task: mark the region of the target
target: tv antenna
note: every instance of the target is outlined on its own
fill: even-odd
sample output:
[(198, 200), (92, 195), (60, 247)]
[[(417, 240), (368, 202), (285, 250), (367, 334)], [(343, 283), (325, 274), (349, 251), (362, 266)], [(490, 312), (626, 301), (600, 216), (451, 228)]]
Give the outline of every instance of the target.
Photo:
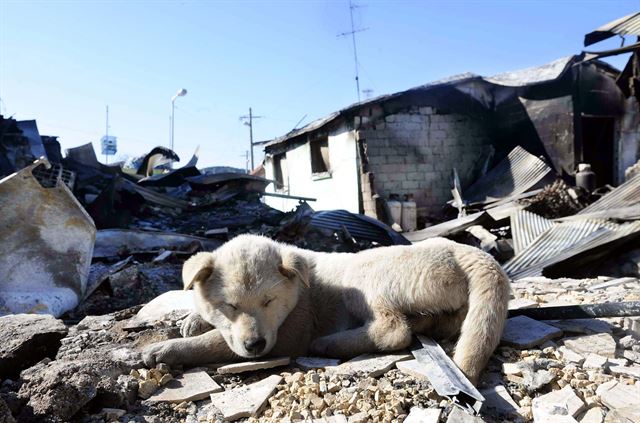
[(363, 6), (357, 5), (352, 3), (352, 0), (349, 0), (350, 19), (351, 27), (351, 31), (349, 31), (338, 34), (339, 37), (345, 37), (351, 35), (352, 39), (355, 68), (355, 79), (357, 91), (358, 101), (359, 103), (360, 101), (359, 70), (357, 55), (357, 50), (356, 39), (355, 34), (359, 32), (364, 32), (370, 28), (362, 28), (356, 29), (354, 25), (353, 10)]

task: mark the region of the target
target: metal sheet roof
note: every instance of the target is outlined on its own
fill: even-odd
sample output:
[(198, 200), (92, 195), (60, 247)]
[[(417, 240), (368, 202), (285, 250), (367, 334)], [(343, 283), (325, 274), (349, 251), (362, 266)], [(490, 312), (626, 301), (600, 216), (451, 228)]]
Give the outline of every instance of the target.
[(35, 120), (27, 120), (25, 121), (17, 121), (16, 123), (18, 127), (22, 132), (22, 135), (28, 139), (30, 147), (31, 152), (34, 157), (38, 158), (43, 157), (47, 158), (47, 155)]
[(497, 166), (492, 169), (483, 177), (463, 192), (464, 199), (471, 203), (487, 203), (522, 194), (535, 188), (547, 177), (554, 175), (552, 169), (541, 159), (531, 154), (518, 145)]
[(541, 66), (527, 68), (519, 70), (502, 73), (489, 77), (483, 78), (487, 81), (498, 85), (516, 87), (525, 86), (550, 81), (556, 79), (562, 75), (576, 57), (572, 55), (560, 58), (556, 60)]
[(635, 177), (625, 182), (617, 187), (597, 201), (580, 211), (577, 215), (582, 215), (597, 212), (603, 212), (610, 210), (621, 209), (640, 204), (640, 175), (636, 175)]
[(584, 41), (584, 45), (587, 46), (609, 38), (615, 35), (633, 35), (640, 36), (640, 12), (636, 12), (608, 23), (585, 35)]
[(533, 213), (524, 210), (520, 210), (511, 215), (511, 229), (515, 254), (518, 254), (528, 247), (536, 238), (556, 224), (555, 222)]

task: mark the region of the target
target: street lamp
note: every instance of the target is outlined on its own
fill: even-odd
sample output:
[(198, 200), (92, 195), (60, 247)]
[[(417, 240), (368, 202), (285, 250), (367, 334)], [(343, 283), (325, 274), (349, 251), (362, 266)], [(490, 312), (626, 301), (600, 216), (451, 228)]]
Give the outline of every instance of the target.
[(174, 125), (175, 105), (175, 100), (179, 97), (185, 96), (187, 94), (187, 90), (183, 88), (182, 87), (171, 99), (172, 110), (171, 119), (171, 125), (170, 144), (170, 148), (173, 152), (174, 150)]

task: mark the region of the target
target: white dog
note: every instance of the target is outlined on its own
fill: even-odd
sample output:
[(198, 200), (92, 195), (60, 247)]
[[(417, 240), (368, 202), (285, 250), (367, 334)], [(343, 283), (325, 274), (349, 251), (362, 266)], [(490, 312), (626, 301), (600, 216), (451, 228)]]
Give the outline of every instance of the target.
[(509, 280), (497, 262), (489, 255), (475, 248), (441, 238), (431, 239), (412, 246), (383, 247), (355, 253), (318, 253), (275, 242), (265, 237), (242, 235), (228, 242), (214, 252), (199, 253), (184, 263), (183, 274), (185, 289), (195, 288), (196, 313), (186, 320), (183, 334), (207, 331), (200, 335), (152, 344), (145, 349), (144, 359), (149, 366), (158, 362), (193, 365), (269, 355), (297, 356), (311, 354), (347, 358), (361, 354), (403, 349), (410, 345), (413, 332), (441, 338), (460, 334), (455, 350), (454, 361), (474, 384), (499, 342), (507, 312)]

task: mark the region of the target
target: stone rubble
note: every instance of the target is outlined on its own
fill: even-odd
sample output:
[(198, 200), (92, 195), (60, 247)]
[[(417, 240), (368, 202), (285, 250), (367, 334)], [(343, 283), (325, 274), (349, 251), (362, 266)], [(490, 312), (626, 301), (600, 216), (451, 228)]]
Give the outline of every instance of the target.
[[(22, 371), (21, 375), (0, 384), (0, 417), (9, 422), (13, 421), (152, 422), (216, 423), (236, 419), (249, 422), (453, 422), (572, 422), (591, 423), (639, 421), (640, 399), (640, 340), (635, 318), (588, 319), (538, 322), (554, 335), (551, 341), (546, 335), (538, 336), (533, 345), (527, 340), (521, 343), (504, 342), (496, 350), (478, 387), (486, 399), (479, 416), (471, 416), (437, 394), (411, 355), (405, 352), (362, 357), (339, 364), (338, 360), (304, 357), (278, 368), (252, 367), (247, 362), (233, 366), (248, 369), (241, 373), (225, 373), (224, 366), (214, 365), (199, 369), (170, 368), (161, 362), (155, 369), (144, 369), (138, 353), (141, 347), (151, 342), (180, 336), (181, 317), (166, 315), (161, 320), (138, 325), (132, 323), (137, 308), (102, 316), (88, 317), (70, 328), (53, 360), (48, 358)], [(633, 299), (640, 295), (640, 281), (627, 279), (612, 286), (589, 289), (608, 280), (601, 279), (575, 280), (536, 278), (513, 284), (513, 297), (536, 301), (540, 307), (559, 303), (584, 303)], [(200, 392), (194, 396), (179, 393), (181, 389)], [(442, 343), (446, 353), (451, 354), (452, 344)], [(201, 382), (186, 381), (197, 374)], [(208, 389), (220, 390), (210, 396)], [(614, 289), (623, 286), (624, 292)]]

